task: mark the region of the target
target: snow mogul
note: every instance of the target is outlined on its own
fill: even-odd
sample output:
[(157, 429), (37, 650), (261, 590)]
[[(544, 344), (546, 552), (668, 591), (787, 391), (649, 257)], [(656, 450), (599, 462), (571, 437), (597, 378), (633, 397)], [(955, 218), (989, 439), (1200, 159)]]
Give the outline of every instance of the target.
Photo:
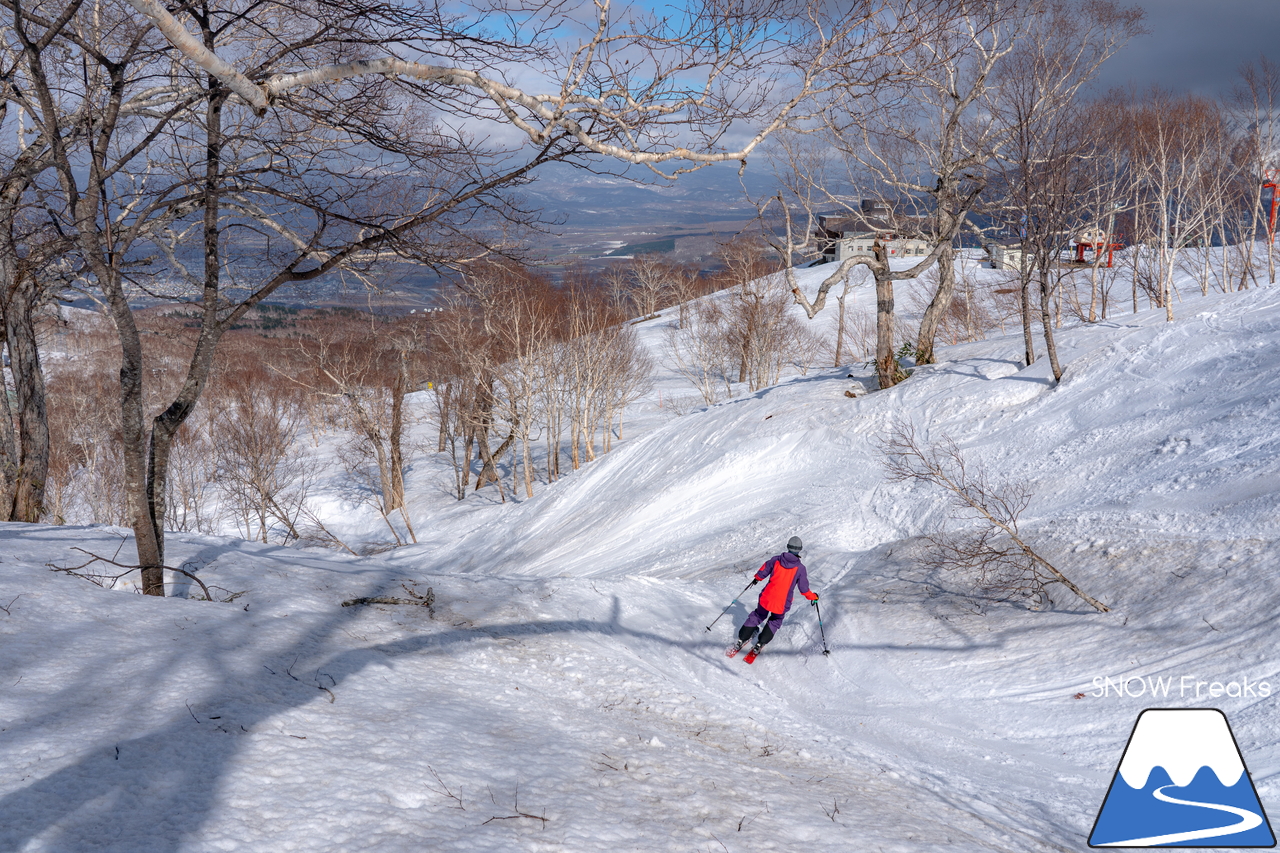
[(801, 539), (794, 535), (787, 543), (787, 551), (767, 560), (757, 572), (749, 587), (767, 579), (767, 583), (760, 594), (757, 607), (745, 620), (739, 631), (738, 640), (726, 651), (727, 657), (734, 657), (756, 634), (758, 627), (764, 622), (764, 627), (744, 661), (750, 664), (776, 634), (792, 604), (796, 589), (815, 606), (819, 598), (818, 594), (810, 590), (806, 569), (799, 556), (803, 548)]

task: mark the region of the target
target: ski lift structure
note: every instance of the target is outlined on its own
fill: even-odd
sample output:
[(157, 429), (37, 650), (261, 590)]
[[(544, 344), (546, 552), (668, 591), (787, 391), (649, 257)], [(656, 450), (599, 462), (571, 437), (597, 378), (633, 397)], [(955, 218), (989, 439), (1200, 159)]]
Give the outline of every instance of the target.
[(1272, 168), (1265, 169), (1262, 186), (1263, 190), (1271, 189), (1271, 198), (1267, 233), (1270, 242), (1273, 246), (1275, 242), (1278, 204), (1280, 202), (1280, 193), (1277, 189), (1277, 182), (1280, 177), (1280, 168)]
[[(1111, 242), (1112, 235), (1108, 235), (1104, 230), (1095, 226), (1090, 226), (1081, 231), (1073, 240), (1075, 247), (1075, 255), (1074, 262), (1078, 264), (1097, 263), (1103, 251), (1106, 252), (1106, 267), (1110, 269), (1113, 265), (1115, 250), (1122, 248), (1122, 244), (1115, 242)], [(1092, 252), (1092, 259), (1085, 259), (1086, 252)]]

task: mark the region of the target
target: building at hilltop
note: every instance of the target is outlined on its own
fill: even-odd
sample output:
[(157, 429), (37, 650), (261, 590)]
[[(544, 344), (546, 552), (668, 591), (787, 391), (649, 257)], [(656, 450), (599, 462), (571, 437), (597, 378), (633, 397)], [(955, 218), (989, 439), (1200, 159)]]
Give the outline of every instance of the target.
[(903, 231), (924, 231), (924, 218), (896, 216), (888, 203), (869, 199), (862, 199), (857, 213), (820, 214), (815, 235), (823, 254), (822, 262), (841, 262), (851, 257), (873, 257), (873, 248), (877, 242), (883, 246), (890, 258), (905, 257), (922, 257), (932, 251), (935, 244), (919, 236), (907, 236)]

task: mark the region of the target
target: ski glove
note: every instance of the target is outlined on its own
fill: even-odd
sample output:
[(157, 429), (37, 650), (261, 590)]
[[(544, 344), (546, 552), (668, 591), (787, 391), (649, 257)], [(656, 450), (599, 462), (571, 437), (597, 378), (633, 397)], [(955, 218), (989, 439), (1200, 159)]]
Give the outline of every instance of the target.
[(761, 579), (757, 578), (753, 578), (749, 585), (749, 587), (753, 587), (759, 583)]

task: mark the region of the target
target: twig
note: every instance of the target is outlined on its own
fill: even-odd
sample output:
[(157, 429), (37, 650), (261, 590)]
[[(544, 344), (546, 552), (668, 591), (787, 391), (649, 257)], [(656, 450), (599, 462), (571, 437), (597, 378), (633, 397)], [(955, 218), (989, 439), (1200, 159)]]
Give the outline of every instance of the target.
[(767, 802), (766, 804), (766, 808), (756, 813), (755, 815), (751, 816), (749, 820), (747, 815), (743, 815), (738, 824), (737, 831), (741, 832), (745, 827), (750, 825), (750, 823), (754, 822), (759, 816), (767, 811)]
[(313, 524), (332, 542), (336, 544), (353, 556), (361, 556), (350, 547), (341, 539), (327, 528), (320, 520), (316, 514), (303, 507), (302, 511), (309, 521)]
[(0, 606), (0, 610), (4, 611), (6, 615), (11, 615), (10, 609), (17, 600), (17, 599), (22, 597), (22, 594), (18, 594), (14, 599), (10, 601), (8, 605)]
[(434, 601), (434, 594), (433, 589), (429, 587), (425, 595), (418, 592), (416, 581), (410, 580), (401, 584), (401, 586), (410, 597), (424, 603), (426, 606), (430, 606)]
[[(330, 690), (319, 683), (319, 672), (318, 669), (313, 677), (317, 689), (327, 694), (331, 704), (336, 702), (335, 694)], [(292, 666), (296, 665), (300, 656), (295, 656), (295, 660), (285, 670), (285, 674), (293, 680), (301, 684), (301, 680), (291, 672)], [(337, 682), (329, 673), (323, 673), (331, 679), (335, 687)], [(271, 674), (275, 675), (279, 674), (265, 665), (263, 665)]]
[(451, 799), (457, 802), (455, 808), (465, 811), (465, 807), (460, 796), (453, 793), (434, 768), (428, 765), (428, 769), (437, 782), (440, 786), (440, 790), (427, 786), (428, 790)]
[[(518, 802), (518, 784), (513, 799), (513, 808), (514, 814), (503, 816), (492, 816), (480, 825), (486, 825), (493, 821), (499, 820), (522, 819), (531, 819), (541, 821), (544, 827), (551, 820), (543, 815), (537, 815), (521, 811)], [(494, 799), (491, 788), (490, 790), (491, 799)]]
[[(113, 588), (116, 581), (132, 572), (141, 570), (142, 566), (121, 563), (112, 558), (104, 557), (73, 545), (72, 549), (88, 555), (92, 558), (85, 563), (75, 566), (62, 567), (51, 564), (46, 564), (51, 570), (87, 579), (100, 586), (105, 586), (103, 580), (111, 580)], [(102, 562), (126, 570), (118, 575), (104, 575), (82, 574), (78, 571), (98, 562)], [(161, 566), (162, 569), (179, 573), (195, 581), (204, 592), (206, 600), (211, 602), (215, 600), (206, 584), (194, 574), (180, 567)]]
[(550, 819), (543, 816), (520, 812), (516, 814), (505, 816), (494, 816), (483, 822), (481, 825), (485, 825), (496, 820), (504, 820), (526, 818), (538, 820), (546, 824)]
[(200, 722), (194, 713), (191, 707), (190, 703), (186, 703), (186, 706), (193, 719), (198, 725)]

